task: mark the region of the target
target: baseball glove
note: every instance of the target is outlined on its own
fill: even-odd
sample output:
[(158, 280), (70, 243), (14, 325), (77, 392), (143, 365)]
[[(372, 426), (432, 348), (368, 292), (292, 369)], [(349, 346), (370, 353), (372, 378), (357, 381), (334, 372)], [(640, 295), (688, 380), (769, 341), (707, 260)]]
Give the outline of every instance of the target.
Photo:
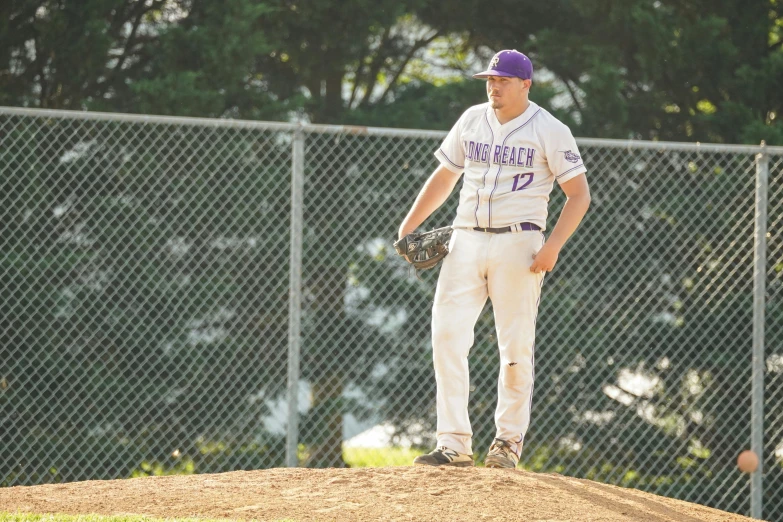
[(416, 270), (426, 270), (434, 267), (449, 253), (448, 244), (453, 231), (452, 227), (448, 226), (421, 233), (411, 233), (405, 236), (394, 243), (394, 247), (398, 254), (413, 266)]

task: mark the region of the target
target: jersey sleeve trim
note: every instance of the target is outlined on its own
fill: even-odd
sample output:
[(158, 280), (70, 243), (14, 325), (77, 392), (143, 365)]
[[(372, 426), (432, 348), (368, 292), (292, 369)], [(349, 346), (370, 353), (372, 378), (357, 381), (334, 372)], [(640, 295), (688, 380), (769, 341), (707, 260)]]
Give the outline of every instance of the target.
[(583, 163), (577, 166), (562, 173), (556, 177), (557, 181), (561, 184), (577, 176), (586, 172), (586, 169)]
[(448, 169), (458, 173), (462, 172), (464, 170), (464, 166), (458, 165), (449, 159), (447, 155), (444, 153), (442, 149), (438, 149), (434, 154), (441, 162), (441, 164), (448, 168)]
[(559, 179), (563, 176), (575, 170), (580, 168), (584, 168), (584, 164), (580, 164), (564, 172), (557, 176), (555, 177), (558, 179)]

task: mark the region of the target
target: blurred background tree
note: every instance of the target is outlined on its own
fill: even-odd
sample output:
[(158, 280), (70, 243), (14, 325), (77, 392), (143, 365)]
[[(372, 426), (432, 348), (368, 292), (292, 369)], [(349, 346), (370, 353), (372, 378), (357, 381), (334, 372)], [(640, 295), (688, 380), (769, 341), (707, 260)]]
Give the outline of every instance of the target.
[(211, 0), (94, 0), (89, 2), (33, 0), (13, 0), (0, 6), (0, 102), (4, 105), (258, 119), (301, 119), (317, 123), (347, 123), (447, 129), (465, 107), (483, 99), (483, 86), (466, 75), (482, 67), (495, 51), (513, 47), (530, 54), (538, 71), (531, 97), (569, 122), (578, 136), (740, 143), (783, 143), (780, 119), (783, 73), (783, 14), (777, 0), (744, 1), (620, 0), (557, 1), (547, 4), (499, 0), (488, 17), (486, 5), (478, 0), (459, 0), (447, 9), (432, 0), (379, 1), (241, 0), (227, 4)]

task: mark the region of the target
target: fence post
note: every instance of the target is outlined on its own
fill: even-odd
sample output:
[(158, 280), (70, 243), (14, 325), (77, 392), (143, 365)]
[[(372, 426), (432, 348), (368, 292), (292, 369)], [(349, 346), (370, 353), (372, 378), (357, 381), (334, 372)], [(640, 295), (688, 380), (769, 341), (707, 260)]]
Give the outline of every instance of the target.
[(298, 402), (300, 366), (301, 316), (301, 285), (302, 263), (303, 217), (304, 163), (304, 133), (301, 127), (294, 132), (292, 148), (291, 207), (290, 238), (289, 330), (288, 335), (287, 420), (286, 453), (286, 467), (298, 467)]
[(758, 469), (751, 474), (751, 517), (757, 519), (762, 518), (763, 492), (762, 482), (764, 457), (763, 448), (765, 344), (764, 336), (766, 277), (766, 250), (769, 154), (767, 154), (765, 142), (761, 141), (761, 152), (756, 155), (756, 201), (754, 243), (754, 287), (753, 310), (752, 393), (751, 450), (757, 454), (759, 462)]

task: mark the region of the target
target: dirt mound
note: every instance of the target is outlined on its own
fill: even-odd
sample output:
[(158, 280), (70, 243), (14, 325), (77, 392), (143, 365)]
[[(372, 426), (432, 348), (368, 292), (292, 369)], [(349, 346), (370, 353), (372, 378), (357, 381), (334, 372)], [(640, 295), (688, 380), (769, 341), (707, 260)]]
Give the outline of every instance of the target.
[(91, 481), (54, 485), (0, 488), (0, 511), (79, 514), (139, 514), (160, 517), (201, 517), (263, 520), (330, 521), (417, 520), (438, 521), (505, 521), (518, 520), (548, 522), (580, 521), (691, 522), (738, 522), (752, 519), (697, 505), (641, 492), (558, 475), (482, 468), (389, 467), (384, 468), (328, 469), (275, 469), (207, 475), (156, 477), (108, 481)]

